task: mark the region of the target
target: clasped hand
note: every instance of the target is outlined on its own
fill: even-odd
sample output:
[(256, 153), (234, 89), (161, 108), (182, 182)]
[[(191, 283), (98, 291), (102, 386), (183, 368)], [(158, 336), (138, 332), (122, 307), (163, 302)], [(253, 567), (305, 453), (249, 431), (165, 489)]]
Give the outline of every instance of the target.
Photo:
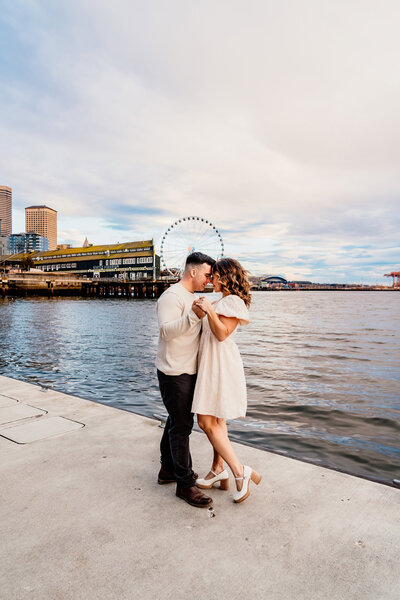
[(208, 299), (204, 297), (200, 297), (199, 299), (195, 300), (196, 308), (200, 309), (204, 316), (212, 309), (212, 305)]
[(202, 310), (198, 305), (199, 299), (195, 299), (192, 305), (192, 309), (195, 313), (200, 319), (204, 318), (206, 315), (205, 311)]

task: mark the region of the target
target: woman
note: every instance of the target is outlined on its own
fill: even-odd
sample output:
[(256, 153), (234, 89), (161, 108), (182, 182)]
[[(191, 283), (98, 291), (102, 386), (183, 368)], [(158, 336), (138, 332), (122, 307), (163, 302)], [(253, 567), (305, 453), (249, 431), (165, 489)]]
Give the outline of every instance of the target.
[(236, 480), (236, 490), (234, 494), (234, 501), (240, 503), (250, 495), (249, 485), (251, 480), (258, 485), (262, 477), (249, 466), (242, 465), (236, 455), (229, 440), (225, 420), (245, 416), (247, 405), (246, 385), (241, 357), (233, 338), (237, 326), (249, 323), (248, 307), (251, 301), (250, 286), (246, 273), (240, 264), (235, 259), (223, 258), (213, 265), (211, 278), (215, 292), (222, 292), (222, 298), (212, 304), (203, 296), (195, 303), (208, 315), (203, 320), (203, 327), (198, 356), (198, 371), (193, 403), (192, 412), (197, 413), (199, 427), (206, 433), (214, 449), (214, 456), (210, 472), (205, 477), (196, 481), (197, 488), (210, 489), (218, 481), (222, 490), (229, 489), (229, 475), (225, 468), (224, 461), (228, 464)]

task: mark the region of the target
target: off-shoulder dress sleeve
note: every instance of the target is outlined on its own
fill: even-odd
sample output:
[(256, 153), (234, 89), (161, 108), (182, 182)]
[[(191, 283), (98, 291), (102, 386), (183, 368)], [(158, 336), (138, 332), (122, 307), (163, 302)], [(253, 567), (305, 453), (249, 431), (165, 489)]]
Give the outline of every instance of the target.
[(249, 324), (249, 312), (243, 300), (238, 296), (230, 294), (221, 299), (214, 307), (215, 313), (228, 317), (234, 317), (239, 319), (239, 324), (244, 325)]

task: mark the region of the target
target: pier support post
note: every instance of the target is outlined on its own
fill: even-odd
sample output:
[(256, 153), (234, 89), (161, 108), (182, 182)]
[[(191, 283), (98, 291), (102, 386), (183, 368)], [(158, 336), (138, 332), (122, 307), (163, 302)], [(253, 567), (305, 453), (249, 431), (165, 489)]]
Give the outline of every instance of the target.
[(54, 295), (54, 282), (53, 282), (49, 280), (45, 283), (47, 283), (48, 289), (48, 295), (49, 297), (53, 297)]

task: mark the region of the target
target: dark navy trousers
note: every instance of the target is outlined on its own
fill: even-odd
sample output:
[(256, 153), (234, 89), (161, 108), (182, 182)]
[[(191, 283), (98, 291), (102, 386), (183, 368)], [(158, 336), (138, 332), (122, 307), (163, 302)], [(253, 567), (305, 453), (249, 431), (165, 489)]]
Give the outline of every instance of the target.
[(192, 466), (192, 461), (189, 446), (189, 439), (193, 426), (192, 402), (196, 380), (196, 375), (183, 374), (175, 376), (167, 375), (157, 370), (159, 385), (163, 402), (168, 413), (168, 417), (166, 423), (160, 445), (161, 457), (161, 463), (163, 467), (174, 474), (179, 487), (190, 487), (194, 485), (195, 481)]

